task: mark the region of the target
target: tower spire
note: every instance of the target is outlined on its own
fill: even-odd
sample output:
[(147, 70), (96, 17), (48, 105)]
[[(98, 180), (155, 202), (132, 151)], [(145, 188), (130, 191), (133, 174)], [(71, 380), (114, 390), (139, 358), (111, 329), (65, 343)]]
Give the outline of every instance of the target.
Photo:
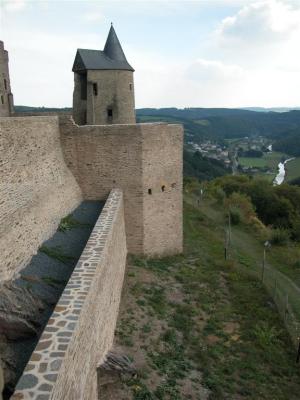
[(123, 61), (127, 62), (126, 58), (120, 43), (113, 26), (113, 24), (111, 21), (111, 25), (104, 49), (104, 53), (111, 59), (117, 61)]

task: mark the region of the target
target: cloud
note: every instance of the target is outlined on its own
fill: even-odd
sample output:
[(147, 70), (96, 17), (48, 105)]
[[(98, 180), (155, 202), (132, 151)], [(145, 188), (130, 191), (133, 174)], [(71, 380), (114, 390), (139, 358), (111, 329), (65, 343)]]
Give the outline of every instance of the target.
[(98, 22), (103, 20), (104, 18), (103, 14), (101, 12), (97, 11), (95, 12), (89, 12), (83, 15), (83, 19), (87, 22)]
[(17, 12), (22, 10), (27, 6), (28, 2), (25, 1), (27, 0), (5, 0), (2, 2), (2, 6), (5, 11), (10, 12)]
[(224, 79), (229, 80), (233, 79), (236, 80), (244, 77), (244, 72), (240, 66), (232, 64), (226, 64), (220, 61), (203, 59), (198, 59), (188, 67), (186, 71), (186, 75), (189, 79), (198, 80), (222, 80)]
[(227, 17), (222, 21), (216, 32), (216, 33), (222, 44), (241, 43), (249, 45), (261, 46), (271, 44), (290, 38), (294, 33), (299, 34), (300, 8), (300, 4), (294, 5), (297, 3), (274, 0), (268, 0), (253, 3), (246, 5), (239, 10), (235, 15)]

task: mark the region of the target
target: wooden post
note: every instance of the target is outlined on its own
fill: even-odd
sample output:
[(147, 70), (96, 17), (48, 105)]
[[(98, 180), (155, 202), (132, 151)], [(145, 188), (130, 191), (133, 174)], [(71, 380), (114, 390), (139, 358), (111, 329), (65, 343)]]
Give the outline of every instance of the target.
[(264, 249), (263, 257), (262, 270), (262, 283), (264, 280), (265, 267), (266, 251), (264, 247)]
[(298, 338), (298, 349), (297, 353), (296, 362), (298, 364), (300, 360), (300, 338)]
[(285, 318), (284, 316), (285, 322), (287, 321), (288, 309), (288, 293), (286, 296), (285, 312)]
[(227, 260), (228, 256), (228, 231), (225, 229), (224, 247), (224, 255), (225, 261)]
[(229, 246), (231, 243), (231, 217), (230, 208), (229, 211), (228, 217), (229, 231), (229, 238), (228, 236)]

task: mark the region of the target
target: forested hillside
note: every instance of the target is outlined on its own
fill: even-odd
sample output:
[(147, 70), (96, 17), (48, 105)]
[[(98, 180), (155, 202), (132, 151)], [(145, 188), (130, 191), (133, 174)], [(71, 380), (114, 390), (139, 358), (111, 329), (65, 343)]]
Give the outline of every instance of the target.
[(189, 177), (193, 177), (198, 179), (201, 181), (207, 181), (227, 174), (231, 172), (231, 169), (225, 167), (223, 162), (213, 159), (207, 158), (202, 156), (200, 152), (192, 153), (184, 150), (184, 157), (183, 155), (184, 164), (183, 166), (184, 176)]
[(187, 121), (194, 124), (188, 127), (198, 138), (220, 139), (235, 138), (254, 135), (271, 136), (279, 136), (282, 132), (300, 127), (300, 111), (298, 110), (280, 113), (276, 112), (259, 112), (236, 109), (214, 109), (192, 108), (181, 109), (171, 108), (166, 108), (162, 109), (143, 109), (137, 110), (137, 117), (144, 121), (148, 116), (148, 120), (159, 118), (163, 120), (170, 117), (176, 119), (186, 125)]
[(298, 128), (285, 132), (277, 139), (273, 146), (274, 150), (280, 151), (292, 155), (296, 157), (300, 156), (300, 127), (299, 126)]

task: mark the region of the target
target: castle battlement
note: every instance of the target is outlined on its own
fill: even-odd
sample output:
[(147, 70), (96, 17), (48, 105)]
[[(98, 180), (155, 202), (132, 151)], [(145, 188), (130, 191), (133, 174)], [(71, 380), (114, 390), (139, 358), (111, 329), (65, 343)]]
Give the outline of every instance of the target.
[(8, 116), (13, 114), (14, 110), (13, 105), (13, 96), (11, 91), (8, 62), (9, 62), (8, 53), (4, 48), (4, 44), (3, 41), (0, 41), (0, 117)]
[(0, 162), (0, 282), (13, 279), (57, 228), (62, 218), (70, 213), (84, 200), (101, 200), (106, 202), (82, 255), (49, 320), (17, 386), (13, 399), (42, 399), (97, 400), (97, 370), (112, 345), (122, 289), (127, 253), (148, 256), (161, 256), (182, 253), (182, 203), (183, 127), (177, 124), (157, 123), (135, 123), (133, 69), (128, 63), (112, 26), (104, 50), (78, 50), (73, 67), (74, 77), (73, 115), (11, 116), (12, 104), (8, 102), (10, 91), (8, 68), (4, 48), (0, 42), (0, 58), (2, 79), (0, 84), (1, 96), (7, 96), (1, 112), (0, 124), (3, 155)]

